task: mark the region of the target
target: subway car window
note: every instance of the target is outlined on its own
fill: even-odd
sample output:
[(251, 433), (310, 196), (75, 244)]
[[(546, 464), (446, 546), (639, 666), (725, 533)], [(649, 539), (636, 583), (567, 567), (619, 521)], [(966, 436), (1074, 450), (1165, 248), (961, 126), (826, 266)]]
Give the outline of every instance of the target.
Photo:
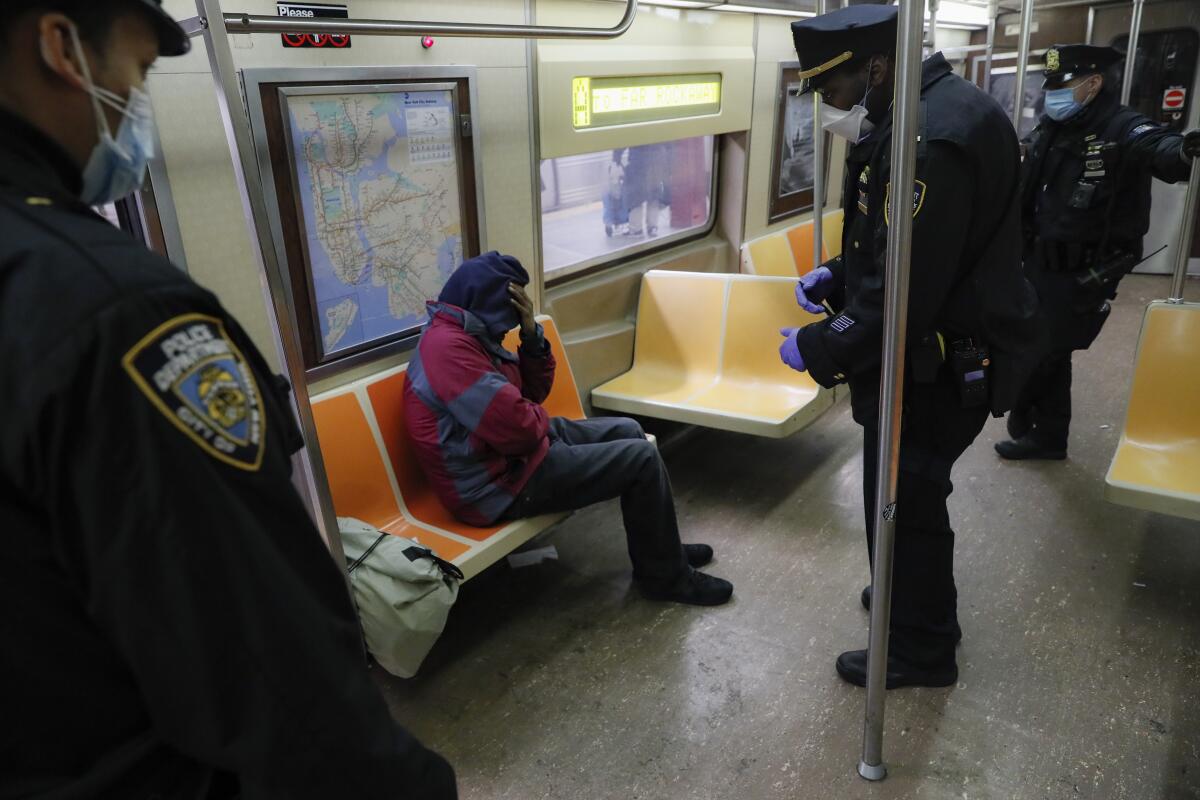
[(715, 137), (705, 136), (545, 160), (541, 164), (542, 211), (541, 230), (547, 278), (565, 275), (620, 259), (641, 251), (708, 232), (714, 219)]

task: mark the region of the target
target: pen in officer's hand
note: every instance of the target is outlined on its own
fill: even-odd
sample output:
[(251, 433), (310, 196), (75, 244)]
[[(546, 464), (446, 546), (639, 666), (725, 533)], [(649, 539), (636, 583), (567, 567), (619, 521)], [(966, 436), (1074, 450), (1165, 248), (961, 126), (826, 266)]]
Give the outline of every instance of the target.
[(821, 305), (828, 317), (832, 318), (836, 316), (835, 312), (832, 310), (827, 301), (822, 301)]

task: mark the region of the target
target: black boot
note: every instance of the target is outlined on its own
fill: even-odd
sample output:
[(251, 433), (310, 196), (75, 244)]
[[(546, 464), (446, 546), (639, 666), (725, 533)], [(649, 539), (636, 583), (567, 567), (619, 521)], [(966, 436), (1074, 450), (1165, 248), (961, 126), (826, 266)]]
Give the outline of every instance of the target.
[(997, 442), (994, 446), (997, 453), (1003, 458), (1009, 460), (1062, 460), (1066, 458), (1066, 449), (1047, 445), (1037, 440), (1031, 433), (1016, 440)]
[(1022, 438), (1029, 434), (1033, 427), (1032, 415), (1028, 412), (1021, 412), (1014, 410), (1009, 412), (1006, 421), (1006, 427), (1010, 439), (1017, 440)]
[(650, 600), (671, 601), (698, 606), (714, 606), (726, 603), (732, 595), (733, 587), (729, 581), (689, 568), (687, 572), (671, 584), (664, 586), (643, 583), (639, 584), (644, 595)]
[[(889, 656), (886, 677), (886, 688), (890, 689), (908, 686), (940, 687), (951, 686), (957, 682), (958, 671), (955, 661), (937, 667), (916, 667), (905, 664)], [(836, 668), (839, 676), (848, 682), (865, 688), (867, 672), (867, 650), (856, 650), (842, 653), (837, 659)]]
[(714, 554), (713, 548), (706, 544), (683, 544), (687, 561), (690, 567), (697, 568), (706, 565), (712, 561)]
[[(873, 593), (872, 589), (872, 585), (866, 585), (863, 589), (860, 595), (860, 601), (864, 609), (870, 611)], [(962, 635), (961, 627), (956, 624), (955, 635), (955, 644), (961, 643)]]

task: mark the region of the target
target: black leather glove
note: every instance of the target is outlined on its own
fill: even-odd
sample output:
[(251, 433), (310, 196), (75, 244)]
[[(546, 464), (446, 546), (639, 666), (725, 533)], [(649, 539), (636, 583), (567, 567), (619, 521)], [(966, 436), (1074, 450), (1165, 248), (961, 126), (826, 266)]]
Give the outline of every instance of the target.
[(1194, 129), (1185, 133), (1183, 139), (1182, 152), (1185, 157), (1192, 158), (1196, 158), (1200, 157), (1200, 129)]

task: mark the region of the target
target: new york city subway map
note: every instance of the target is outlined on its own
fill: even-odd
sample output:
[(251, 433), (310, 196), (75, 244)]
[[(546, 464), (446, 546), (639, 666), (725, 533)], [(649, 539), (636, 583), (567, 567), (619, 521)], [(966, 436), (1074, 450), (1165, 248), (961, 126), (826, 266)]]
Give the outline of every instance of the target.
[(462, 259), (462, 219), (452, 97), (449, 91), (387, 91), (289, 97), (288, 114), (322, 349), (326, 356), (420, 325), (425, 319), (425, 300), (436, 297), (446, 278)]

